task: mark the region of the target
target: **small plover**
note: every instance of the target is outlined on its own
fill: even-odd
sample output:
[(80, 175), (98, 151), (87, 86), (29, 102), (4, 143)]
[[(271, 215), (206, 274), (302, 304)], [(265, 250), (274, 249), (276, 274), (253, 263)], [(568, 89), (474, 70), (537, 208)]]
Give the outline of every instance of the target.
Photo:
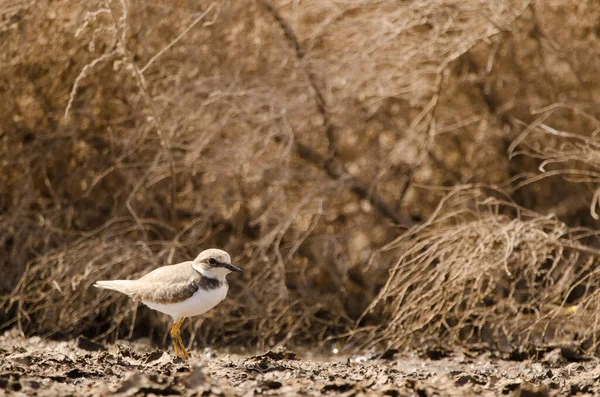
[(225, 298), (228, 290), (226, 275), (233, 271), (242, 272), (240, 268), (232, 265), (230, 256), (227, 252), (217, 249), (208, 249), (200, 253), (195, 260), (158, 268), (136, 280), (120, 280), (98, 281), (93, 285), (98, 288), (113, 290), (126, 294), (136, 301), (140, 301), (150, 308), (169, 315), (173, 318), (173, 325), (170, 333), (173, 340), (174, 351), (177, 356), (182, 355), (185, 360), (188, 356), (180, 332), (180, 328), (185, 318), (200, 315), (210, 310)]

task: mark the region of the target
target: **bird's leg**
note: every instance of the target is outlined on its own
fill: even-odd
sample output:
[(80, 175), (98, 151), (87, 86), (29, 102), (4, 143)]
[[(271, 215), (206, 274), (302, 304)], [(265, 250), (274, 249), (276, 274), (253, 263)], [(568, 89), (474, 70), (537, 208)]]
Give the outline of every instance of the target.
[(178, 358), (180, 355), (180, 351), (179, 353), (177, 334), (178, 336), (178, 331), (177, 327), (178, 321), (174, 322), (172, 327), (170, 333), (172, 340), (175, 353), (175, 354)]
[(180, 332), (180, 328), (185, 319), (186, 318), (180, 318), (174, 325), (175, 331), (176, 329), (176, 333), (175, 337), (179, 345), (183, 357), (186, 361), (188, 359), (188, 355), (183, 342)]

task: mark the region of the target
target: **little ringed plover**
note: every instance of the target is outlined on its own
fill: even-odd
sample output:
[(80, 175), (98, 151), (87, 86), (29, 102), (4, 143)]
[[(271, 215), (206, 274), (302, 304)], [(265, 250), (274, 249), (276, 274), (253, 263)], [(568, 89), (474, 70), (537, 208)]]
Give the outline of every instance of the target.
[(140, 301), (152, 309), (170, 315), (174, 322), (170, 332), (173, 340), (174, 351), (177, 356), (182, 355), (185, 360), (188, 356), (180, 332), (180, 328), (185, 318), (200, 315), (210, 310), (225, 298), (228, 290), (226, 275), (233, 271), (242, 272), (240, 268), (232, 265), (230, 256), (227, 252), (217, 249), (208, 249), (200, 253), (195, 260), (158, 268), (136, 280), (120, 280), (98, 281), (93, 285), (98, 288), (113, 290), (126, 294), (136, 301)]

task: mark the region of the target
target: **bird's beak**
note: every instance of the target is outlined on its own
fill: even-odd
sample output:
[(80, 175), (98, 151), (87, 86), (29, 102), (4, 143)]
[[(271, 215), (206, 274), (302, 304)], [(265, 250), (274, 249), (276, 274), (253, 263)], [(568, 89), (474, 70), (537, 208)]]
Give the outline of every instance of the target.
[(225, 266), (224, 267), (234, 272), (238, 272), (241, 273), (243, 272), (242, 269), (239, 268), (231, 264), (225, 264)]

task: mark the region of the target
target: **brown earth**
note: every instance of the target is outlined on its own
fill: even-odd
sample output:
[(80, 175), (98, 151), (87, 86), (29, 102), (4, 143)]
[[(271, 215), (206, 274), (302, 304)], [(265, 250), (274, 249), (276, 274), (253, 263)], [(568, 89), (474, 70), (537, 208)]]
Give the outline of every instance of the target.
[(431, 350), (413, 354), (389, 352), (383, 355), (332, 355), (328, 357), (311, 357), (307, 352), (301, 355), (288, 351), (270, 351), (264, 354), (244, 355), (206, 350), (191, 350), (192, 358), (186, 362), (146, 343), (122, 341), (114, 345), (98, 344), (83, 338), (69, 341), (51, 341), (35, 337), (24, 339), (12, 330), (0, 336), (0, 395), (29, 395), (50, 396), (63, 395), (90, 396), (116, 394), (126, 396), (177, 395), (189, 396), (324, 395), (364, 396), (377, 395), (402, 396), (432, 396), (436, 395), (471, 396), (513, 395), (519, 396), (594, 395), (600, 392), (600, 368), (598, 360), (576, 355), (568, 349), (550, 349), (536, 360), (506, 360), (488, 352)]

